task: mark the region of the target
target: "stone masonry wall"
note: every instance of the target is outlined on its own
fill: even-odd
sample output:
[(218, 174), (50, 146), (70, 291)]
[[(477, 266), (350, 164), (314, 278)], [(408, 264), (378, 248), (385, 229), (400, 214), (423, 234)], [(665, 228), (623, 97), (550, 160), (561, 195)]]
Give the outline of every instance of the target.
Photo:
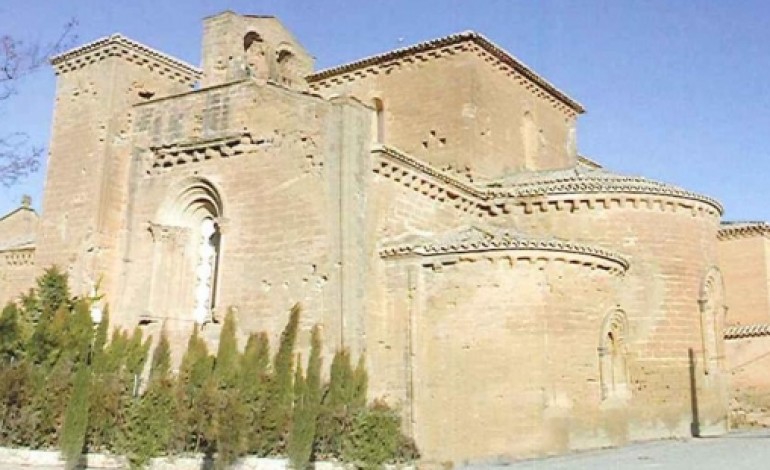
[[(536, 254), (529, 261), (499, 253), (476, 258), (460, 256), (456, 264), (419, 268), (416, 292), (418, 307), (413, 313), (413, 351), (414, 435), (426, 460), (469, 461), (499, 457), (520, 457), (562, 451), (583, 446), (571, 442), (571, 436), (595, 435), (592, 445), (607, 445), (613, 423), (597, 413), (601, 400), (597, 346), (602, 321), (608, 309), (614, 305), (615, 279), (607, 273), (564, 262), (540, 260)], [(407, 285), (404, 268), (396, 273), (402, 286)], [(468, 439), (484, 435), (485, 439)]]
[(23, 249), (19, 250), (0, 250), (0, 302), (4, 303), (17, 300), (21, 294), (26, 293), (30, 288), (34, 287), (34, 282), (38, 273), (35, 264), (35, 254), (34, 249)]
[(131, 127), (130, 105), (151, 96), (169, 94), (185, 89), (185, 85), (170, 76), (162, 76), (152, 67), (111, 55), (82, 67), (60, 73), (58, 78), (47, 175), (38, 243), (38, 266), (45, 267), (56, 263), (69, 273), (73, 294), (88, 294), (95, 283), (101, 278), (103, 291), (111, 296), (114, 292), (114, 268), (117, 261), (116, 254), (121, 235), (123, 209), (127, 203), (128, 167), (130, 160), (130, 147), (128, 143)]
[[(357, 104), (331, 103), (274, 86), (248, 81), (209, 89), (137, 107), (137, 113), (161, 122), (159, 135), (137, 128), (134, 138), (134, 148), (143, 149), (135, 159), (127, 231), (131, 236), (126, 247), (119, 298), (123, 321), (136, 324), (142, 315), (150, 315), (154, 321), (179, 321), (171, 330), (178, 330), (180, 341), (192, 328), (192, 287), (188, 281), (181, 286), (189, 290), (166, 291), (161, 280), (146, 275), (155, 255), (153, 235), (147, 226), (174, 223), (165, 217), (192, 181), (207, 181), (220, 195), (223, 209), (219, 220), (222, 234), (217, 300), (219, 319), (227, 307), (237, 308), (240, 332), (268, 331), (274, 344), (286, 323), (290, 306), (300, 301), (304, 309), (300, 344), (306, 345), (307, 333), (316, 322), (324, 327), (325, 343), (330, 350), (342, 343), (342, 322), (355, 320), (340, 314), (342, 267), (356, 264), (356, 259), (343, 259), (345, 234), (340, 234), (341, 201), (356, 197), (355, 191), (341, 195), (340, 179), (355, 177), (342, 172), (343, 161), (366, 161), (371, 113)], [(154, 284), (167, 299), (167, 311), (152, 311), (151, 296), (141, 295), (152, 290)], [(226, 152), (211, 150), (216, 142), (233, 138)], [(194, 144), (203, 150), (199, 159), (182, 147)], [(181, 129), (175, 136), (163, 131), (173, 121)], [(162, 152), (178, 152), (172, 156), (158, 157)], [(170, 121), (177, 112), (182, 120)], [(347, 136), (357, 136), (353, 142), (345, 140)]]
[(718, 246), (719, 264), (724, 276), (727, 289), (727, 303), (729, 308), (727, 318), (727, 325), (745, 325), (770, 322), (770, 282), (768, 276), (770, 269), (770, 240), (762, 236), (720, 239)]
[[(573, 120), (535, 96), (527, 87), (526, 81), (517, 82), (481, 59), (471, 50), (476, 45), (464, 43), (454, 46), (436, 57), (420, 56), (394, 61), (390, 69), (374, 75), (363, 75), (350, 81), (346, 80), (319, 88), (324, 96), (348, 93), (373, 106), (375, 98), (381, 101), (384, 117), (382, 141), (433, 165), (462, 173), (470, 171), (479, 176), (494, 177), (525, 167), (525, 139), (535, 154), (529, 165), (530, 169), (565, 168), (576, 157), (567, 158), (565, 149)], [(524, 109), (528, 109), (533, 122), (524, 130)]]
[(514, 209), (509, 223), (527, 232), (591, 243), (618, 251), (629, 258), (631, 265), (617, 300), (627, 314), (630, 329), (627, 346), (632, 360), (629, 365), (633, 397), (629, 407), (630, 423), (627, 436), (632, 440), (666, 436), (689, 436), (694, 415), (698, 417), (704, 434), (709, 429), (723, 429), (727, 402), (725, 377), (717, 370), (707, 374), (704, 367), (706, 348), (713, 353), (724, 368), (723, 343), (720, 332), (724, 325), (721, 312), (715, 312), (711, 321), (712, 337), (707, 334), (708, 319), (702, 318), (699, 303), (706, 275), (716, 263), (718, 217), (666, 204), (627, 203), (621, 206), (611, 201), (608, 206), (598, 202), (591, 208), (585, 204), (565, 205), (558, 209), (544, 204), (545, 211)]

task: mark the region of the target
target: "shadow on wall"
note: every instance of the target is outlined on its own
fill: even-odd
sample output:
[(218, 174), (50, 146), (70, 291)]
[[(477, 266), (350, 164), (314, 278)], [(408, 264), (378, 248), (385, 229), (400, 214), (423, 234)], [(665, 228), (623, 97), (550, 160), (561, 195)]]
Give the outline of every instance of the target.
[(691, 406), (692, 413), (691, 432), (692, 436), (697, 437), (700, 435), (700, 430), (698, 408), (698, 403), (696, 381), (696, 372), (694, 352), (692, 348), (688, 348), (688, 349), (690, 384)]

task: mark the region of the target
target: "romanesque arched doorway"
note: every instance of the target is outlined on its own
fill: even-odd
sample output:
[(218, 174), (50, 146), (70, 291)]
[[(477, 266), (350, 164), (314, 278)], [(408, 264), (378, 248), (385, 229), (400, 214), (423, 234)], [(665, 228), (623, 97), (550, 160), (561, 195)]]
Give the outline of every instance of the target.
[(150, 301), (150, 309), (153, 315), (163, 318), (187, 319), (202, 324), (211, 321), (216, 307), (222, 245), (221, 221), (223, 214), (223, 203), (219, 192), (210, 181), (198, 177), (185, 179), (172, 187), (169, 196), (158, 212), (157, 222), (150, 225), (153, 242), (153, 262)]

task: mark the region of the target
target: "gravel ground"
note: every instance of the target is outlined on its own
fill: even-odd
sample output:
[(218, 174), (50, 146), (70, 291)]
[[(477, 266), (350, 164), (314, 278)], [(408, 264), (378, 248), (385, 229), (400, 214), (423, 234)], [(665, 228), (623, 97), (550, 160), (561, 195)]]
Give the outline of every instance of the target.
[[(595, 470), (680, 469), (707, 470), (755, 470), (770, 469), (770, 430), (763, 430), (741, 433), (734, 433), (724, 437), (699, 439), (658, 441), (634, 444), (622, 448), (583, 452), (564, 456), (505, 464), (466, 466), (463, 470)], [(20, 468), (38, 470), (59, 469), (64, 467), (37, 466)], [(21, 467), (0, 463), (0, 470), (14, 470)]]
[(733, 433), (723, 437), (698, 439), (658, 441), (634, 444), (621, 448), (592, 451), (551, 458), (525, 461), (507, 464), (464, 467), (469, 470), (550, 470), (677, 469), (717, 470), (770, 469), (770, 430), (762, 430), (742, 433)]

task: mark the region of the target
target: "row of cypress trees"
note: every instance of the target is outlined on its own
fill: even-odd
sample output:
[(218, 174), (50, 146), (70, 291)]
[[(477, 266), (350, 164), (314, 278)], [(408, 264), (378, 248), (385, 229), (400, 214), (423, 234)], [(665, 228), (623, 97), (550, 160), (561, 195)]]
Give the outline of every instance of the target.
[(231, 312), (225, 317), (216, 354), (211, 354), (196, 328), (191, 335), (178, 371), (172, 370), (170, 343), (163, 332), (150, 355), (150, 338), (144, 338), (139, 328), (131, 333), (117, 329), (110, 333), (108, 312), (94, 331), (90, 313), (90, 299), (71, 299), (65, 275), (55, 268), (48, 269), (19, 304), (8, 304), (0, 316), (0, 446), (60, 449), (72, 469), (84, 452), (106, 452), (126, 455), (133, 467), (141, 468), (154, 456), (202, 453), (214, 459), (216, 466), (222, 469), (243, 455), (288, 456), (294, 468), (306, 468), (311, 460), (334, 459), (372, 468), (387, 462), (410, 460), (418, 457), (412, 442), (401, 434), (398, 414), (379, 401), (366, 405), (368, 375), (361, 357), (354, 368), (348, 351), (337, 351), (324, 382), (321, 333), (318, 327), (312, 330), (309, 356), (306, 362), (295, 352), (301, 308), (294, 306), (273, 356), (266, 333), (251, 333), (243, 349), (237, 344), (235, 319)]

